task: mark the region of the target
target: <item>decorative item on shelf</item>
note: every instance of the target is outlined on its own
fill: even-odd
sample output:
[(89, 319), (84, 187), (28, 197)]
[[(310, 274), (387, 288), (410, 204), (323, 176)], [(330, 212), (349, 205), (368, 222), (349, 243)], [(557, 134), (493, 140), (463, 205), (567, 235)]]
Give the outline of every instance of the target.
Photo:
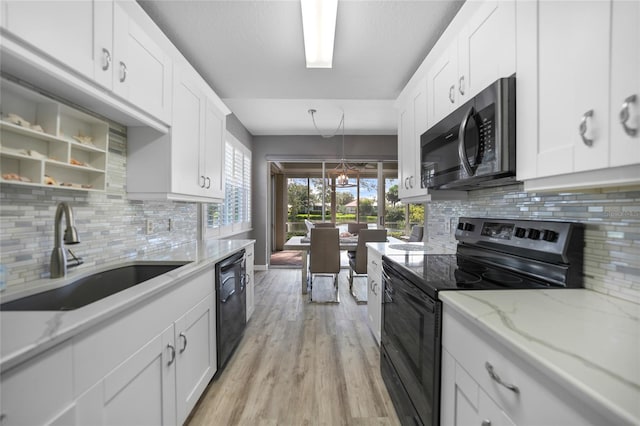
[(1, 175), (4, 180), (13, 181), (28, 182), (32, 182), (32, 180), (27, 177), (21, 176), (19, 174), (13, 173), (6, 173)]
[(30, 128), (35, 131), (39, 132), (44, 133), (44, 129), (39, 125), (37, 124), (32, 124)]
[(71, 158), (70, 160), (70, 164), (75, 165), (87, 167), (87, 164), (78, 160)]
[(84, 184), (72, 183), (64, 182), (59, 185), (65, 187), (77, 188), (88, 189), (92, 189), (93, 187), (93, 185), (89, 184)]
[(35, 150), (31, 149), (27, 150), (28, 155), (34, 158), (41, 159), (46, 159), (47, 157), (47, 156)]
[(45, 175), (44, 178), (44, 183), (47, 185), (58, 185), (57, 181), (53, 178), (47, 175)]
[(30, 122), (29, 122), (20, 116), (14, 113), (9, 113), (7, 116), (6, 121), (13, 124), (24, 127), (30, 128), (31, 126)]
[(95, 146), (93, 143), (93, 137), (91, 136), (84, 135), (80, 132), (79, 131), (78, 135), (72, 137), (75, 139), (75, 140), (82, 144), (91, 146)]
[(345, 127), (344, 112), (342, 113), (340, 121), (335, 131), (330, 135), (323, 134), (318, 128), (315, 119), (315, 114), (318, 112), (314, 109), (309, 109), (308, 112), (311, 115), (314, 126), (319, 135), (325, 138), (331, 138), (337, 135), (340, 130), (342, 130), (342, 156), (338, 165), (333, 170), (329, 172), (329, 175), (335, 178), (335, 185), (339, 188), (356, 187), (358, 182), (350, 182), (350, 176), (357, 178), (359, 172), (358, 168), (353, 165), (346, 162), (345, 157), (345, 151), (344, 147), (345, 143)]

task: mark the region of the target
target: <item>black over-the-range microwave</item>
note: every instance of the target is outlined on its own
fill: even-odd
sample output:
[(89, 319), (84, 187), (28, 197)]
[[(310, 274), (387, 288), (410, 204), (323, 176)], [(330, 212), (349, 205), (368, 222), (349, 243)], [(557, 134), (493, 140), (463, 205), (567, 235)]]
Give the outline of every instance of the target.
[(516, 163), (515, 148), (516, 119), (515, 114), (515, 76), (499, 79), (432, 127), (421, 135), (421, 187), (431, 189), (471, 190), (484, 187), (504, 185), (515, 182)]

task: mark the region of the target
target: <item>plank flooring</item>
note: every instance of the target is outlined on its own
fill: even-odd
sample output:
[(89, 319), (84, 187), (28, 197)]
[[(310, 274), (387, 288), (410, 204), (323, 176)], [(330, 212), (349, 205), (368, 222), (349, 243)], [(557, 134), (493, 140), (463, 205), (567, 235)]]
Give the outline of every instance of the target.
[(211, 382), (186, 424), (190, 426), (215, 425), (400, 425), (379, 371), (379, 349), (366, 323), (367, 305), (357, 305), (348, 291), (347, 271), (342, 270), (339, 282), (340, 304), (309, 304), (308, 296), (300, 294), (300, 271), (296, 269), (274, 269), (255, 273), (255, 311), (248, 325), (243, 339), (222, 374)]

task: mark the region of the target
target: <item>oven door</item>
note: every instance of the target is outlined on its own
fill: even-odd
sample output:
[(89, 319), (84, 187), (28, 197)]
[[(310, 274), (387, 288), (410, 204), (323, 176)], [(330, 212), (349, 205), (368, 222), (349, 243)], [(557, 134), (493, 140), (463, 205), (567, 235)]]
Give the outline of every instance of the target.
[[(440, 335), (441, 303), (431, 298), (396, 270), (391, 263), (383, 261), (383, 278), (384, 286), (381, 340), (383, 355), (394, 369), (398, 379), (416, 411), (422, 423), (426, 425), (437, 425), (439, 421), (439, 408), (440, 364), (441, 342)], [(395, 389), (389, 393), (397, 393), (399, 389)]]

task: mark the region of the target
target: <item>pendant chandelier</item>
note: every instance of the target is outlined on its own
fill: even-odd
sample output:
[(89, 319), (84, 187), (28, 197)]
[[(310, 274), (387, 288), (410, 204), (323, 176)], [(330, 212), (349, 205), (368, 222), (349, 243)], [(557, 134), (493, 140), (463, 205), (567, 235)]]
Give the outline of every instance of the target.
[(314, 109), (309, 109), (308, 112), (311, 115), (314, 126), (319, 135), (325, 138), (331, 138), (337, 135), (340, 130), (342, 130), (342, 156), (338, 165), (328, 173), (330, 176), (335, 177), (335, 187), (342, 188), (357, 187), (357, 181), (351, 182), (349, 177), (352, 176), (357, 180), (358, 168), (346, 162), (345, 157), (345, 151), (344, 147), (345, 143), (345, 138), (344, 111), (342, 114), (341, 119), (336, 129), (333, 134), (327, 135), (323, 134), (318, 128), (315, 119), (315, 113), (318, 112)]

